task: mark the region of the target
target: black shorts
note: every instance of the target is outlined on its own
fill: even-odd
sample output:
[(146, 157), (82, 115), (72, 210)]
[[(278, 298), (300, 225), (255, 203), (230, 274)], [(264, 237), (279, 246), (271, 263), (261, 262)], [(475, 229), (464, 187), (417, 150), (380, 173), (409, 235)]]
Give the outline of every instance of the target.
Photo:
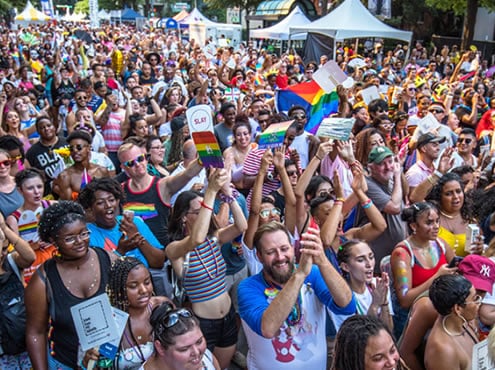
[(234, 307), (231, 305), (230, 309), (226, 316), (220, 319), (206, 319), (198, 316), (200, 323), (200, 327), (207, 343), (208, 349), (213, 352), (215, 347), (223, 347), (221, 348), (229, 347), (237, 343), (238, 332)]

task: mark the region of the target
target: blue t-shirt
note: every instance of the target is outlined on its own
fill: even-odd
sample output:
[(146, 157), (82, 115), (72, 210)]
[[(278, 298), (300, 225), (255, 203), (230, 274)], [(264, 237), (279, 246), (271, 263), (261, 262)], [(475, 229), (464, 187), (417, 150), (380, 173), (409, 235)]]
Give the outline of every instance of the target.
[[(261, 336), (261, 324), (263, 314), (270, 304), (270, 300), (264, 292), (268, 287), (263, 277), (263, 272), (261, 272), (240, 282), (238, 289), (239, 311), (240, 316), (249, 326), (254, 331)], [(340, 307), (335, 304), (326, 284), (319, 271), (318, 267), (313, 266), (309, 275), (307, 276), (301, 289), (302, 296), (305, 296), (308, 291), (312, 290), (320, 302), (333, 312), (337, 314), (341, 314), (350, 315), (356, 312), (355, 298), (353, 294), (352, 299), (346, 307)], [(303, 299), (302, 303), (304, 311), (305, 298)]]
[[(88, 223), (87, 226), (91, 233), (90, 238), (90, 246), (95, 247), (102, 248), (110, 252), (112, 252), (117, 249), (118, 243), (123, 233), (119, 229), (122, 218), (121, 214), (117, 218), (117, 224), (111, 229), (106, 229), (99, 227), (93, 223)], [(136, 226), (138, 231), (151, 246), (163, 250), (164, 248), (159, 242), (149, 228), (140, 217), (134, 216), (133, 220)], [(148, 268), (149, 264), (145, 257), (139, 248), (135, 248), (124, 254), (127, 256), (134, 257), (141, 261)]]

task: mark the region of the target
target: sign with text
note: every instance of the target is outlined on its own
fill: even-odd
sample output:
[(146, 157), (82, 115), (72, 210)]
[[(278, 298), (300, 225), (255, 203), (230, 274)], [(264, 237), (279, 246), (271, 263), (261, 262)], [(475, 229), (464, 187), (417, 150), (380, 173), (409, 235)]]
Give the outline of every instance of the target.
[(81, 347), (84, 352), (92, 348), (97, 347), (107, 342), (111, 342), (120, 338), (118, 329), (114, 319), (111, 306), (107, 294), (102, 294), (85, 301), (70, 308), (72, 316)]
[(360, 91), (359, 93), (361, 96), (366, 105), (368, 105), (372, 100), (381, 98), (379, 91), (377, 87), (374, 85)]
[(260, 135), (259, 139), (258, 148), (261, 149), (266, 149), (280, 147), (283, 143), (285, 138), (286, 132), (289, 127), (294, 121), (289, 121), (273, 124), (272, 124)]
[(471, 370), (495, 370), (495, 366), (490, 359), (488, 353), (488, 344), (486, 339), (478, 343), (473, 346), (472, 359), (472, 365)]
[(347, 118), (331, 117), (323, 120), (318, 129), (316, 136), (325, 137), (337, 140), (345, 141), (349, 140), (350, 134), (355, 121), (355, 118)]
[(211, 108), (207, 105), (196, 105), (186, 110), (186, 115), (191, 135), (200, 158), (205, 168), (211, 167), (220, 168), (224, 167), (223, 157), (217, 140), (214, 134), (212, 114)]
[(118, 338), (110, 342), (105, 343), (99, 346), (99, 353), (108, 359), (112, 359), (116, 357), (121, 339), (122, 336), (125, 329), (129, 314), (125, 312), (114, 307), (112, 307), (113, 316), (117, 327), (118, 333)]

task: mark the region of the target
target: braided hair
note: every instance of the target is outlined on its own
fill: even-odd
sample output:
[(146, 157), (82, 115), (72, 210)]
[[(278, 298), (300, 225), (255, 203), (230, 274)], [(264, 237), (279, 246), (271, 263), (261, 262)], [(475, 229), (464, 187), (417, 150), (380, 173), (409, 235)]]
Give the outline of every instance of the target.
[[(385, 325), (379, 318), (366, 315), (354, 315), (344, 321), (336, 337), (334, 361), (333, 370), (365, 370), (365, 353), (369, 338), (377, 335), (381, 330), (385, 330), (393, 339), (393, 336)], [(400, 362), (398, 362), (396, 369), (404, 369)]]
[[(162, 346), (166, 349), (175, 344), (175, 338), (186, 333), (199, 326), (199, 320), (187, 309), (182, 308), (180, 309), (174, 309), (173, 305), (167, 301), (158, 306), (154, 309), (151, 315), (150, 322), (152, 326), (154, 338), (159, 341)], [(177, 312), (177, 323), (170, 326), (167, 325), (169, 316)], [(186, 312), (189, 311), (189, 315), (183, 315), (179, 312)]]
[(84, 210), (81, 205), (72, 201), (60, 201), (52, 205), (45, 209), (40, 218), (38, 226), (38, 233), (41, 240), (50, 244), (58, 234), (61, 228), (76, 221), (80, 221), (86, 223)]
[(111, 268), (107, 285), (106, 292), (109, 298), (111, 305), (123, 311), (127, 312), (129, 304), (126, 288), (127, 280), (130, 271), (139, 266), (145, 266), (142, 262), (133, 257), (128, 257), (124, 256), (114, 261)]

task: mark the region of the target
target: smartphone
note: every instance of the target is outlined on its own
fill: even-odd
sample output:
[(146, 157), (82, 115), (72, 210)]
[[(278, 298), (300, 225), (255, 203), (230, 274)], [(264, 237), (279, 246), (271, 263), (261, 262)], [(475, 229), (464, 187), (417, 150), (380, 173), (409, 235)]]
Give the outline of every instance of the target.
[(449, 268), (457, 267), (459, 264), (463, 259), (463, 257), (458, 256), (454, 256), (448, 265)]

